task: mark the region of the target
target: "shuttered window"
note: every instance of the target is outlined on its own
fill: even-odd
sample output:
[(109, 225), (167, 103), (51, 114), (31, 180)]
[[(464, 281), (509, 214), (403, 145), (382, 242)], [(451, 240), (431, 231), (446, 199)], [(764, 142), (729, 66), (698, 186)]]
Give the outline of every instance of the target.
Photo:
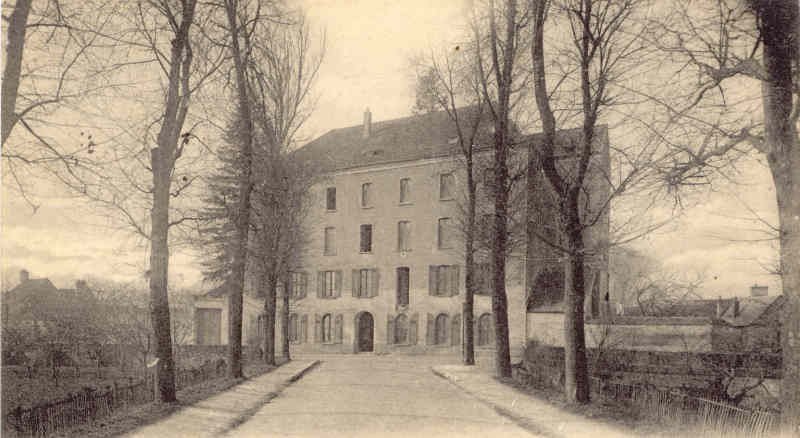
[(379, 271), (373, 268), (369, 269), (356, 269), (352, 270), (352, 296), (356, 298), (370, 298), (378, 295), (379, 285)]
[(325, 299), (336, 298), (341, 295), (341, 271), (319, 271), (317, 275), (317, 297)]
[(459, 291), (460, 273), (459, 265), (431, 265), (429, 268), (429, 295), (436, 296), (453, 296), (458, 295)]
[(290, 276), (290, 283), (291, 297), (297, 299), (304, 298), (307, 294), (308, 280), (308, 276), (306, 272), (292, 272)]

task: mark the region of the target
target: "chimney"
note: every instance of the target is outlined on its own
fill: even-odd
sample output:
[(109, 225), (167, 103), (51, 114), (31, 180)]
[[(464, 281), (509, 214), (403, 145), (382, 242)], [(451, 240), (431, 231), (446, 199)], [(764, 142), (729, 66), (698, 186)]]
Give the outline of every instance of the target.
[(734, 300), (733, 307), (734, 305), (733, 312), (734, 317), (738, 317), (740, 314), (740, 303), (738, 298), (737, 296)]
[(717, 318), (721, 317), (721, 316), (723, 312), (722, 302), (722, 298), (721, 295), (718, 299), (716, 306), (716, 316)]
[(77, 280), (76, 283), (76, 290), (81, 291), (85, 290), (88, 288), (87, 283), (85, 280)]
[(364, 113), (363, 131), (362, 136), (364, 138), (369, 138), (371, 134), (371, 113), (368, 107), (367, 107)]
[(755, 297), (766, 296), (768, 295), (768, 286), (761, 286), (757, 284), (755, 284), (750, 288), (751, 290), (751, 296)]
[(21, 284), (26, 282), (30, 279), (30, 275), (28, 271), (24, 269), (22, 269), (19, 274), (20, 276), (20, 282)]

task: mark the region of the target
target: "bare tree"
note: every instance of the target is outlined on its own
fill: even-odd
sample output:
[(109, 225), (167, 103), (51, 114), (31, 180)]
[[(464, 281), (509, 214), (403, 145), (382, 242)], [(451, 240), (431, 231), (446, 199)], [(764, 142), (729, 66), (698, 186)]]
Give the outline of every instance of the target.
[(663, 168), (664, 178), (676, 188), (686, 184), (709, 183), (712, 177), (732, 169), (738, 158), (752, 152), (765, 156), (775, 185), (779, 219), (780, 273), (786, 303), (782, 321), (783, 360), (782, 413), (786, 433), (796, 433), (800, 428), (800, 325), (800, 268), (798, 264), (800, 250), (800, 200), (795, 182), (800, 176), (800, 151), (797, 122), (800, 115), (800, 86), (798, 82), (800, 66), (798, 3), (790, 0), (766, 1), (721, 0), (700, 5), (676, 4), (667, 15), (656, 20), (658, 32), (654, 34), (653, 43), (673, 64), (667, 72), (672, 74), (669, 89), (682, 91), (672, 96), (650, 96), (663, 109), (666, 119), (679, 119), (685, 127), (684, 138), (674, 138), (674, 162)]
[(418, 60), (415, 112), (444, 111), (455, 127), (466, 179), (467, 204), (464, 213), (464, 248), (466, 279), (463, 309), (463, 320), (462, 359), (465, 365), (475, 365), (474, 342), (474, 294), (477, 287), (475, 261), (477, 226), (476, 220), (477, 202), (477, 184), (475, 172), (475, 162), (481, 130), (486, 123), (485, 106), (485, 98), (477, 76), (473, 55), (460, 50), (447, 52), (439, 59), (431, 55), (430, 59)]
[[(551, 187), (563, 243), (548, 242), (566, 258), (565, 275), (565, 393), (571, 402), (586, 403), (589, 399), (589, 384), (585, 351), (584, 308), (586, 282), (586, 264), (591, 258), (604, 259), (602, 245), (608, 245), (608, 239), (597, 248), (587, 247), (587, 229), (607, 223), (611, 200), (645, 178), (643, 170), (651, 167), (659, 141), (644, 142), (635, 149), (616, 153), (624, 159), (620, 177), (612, 179), (603, 160), (608, 142), (607, 131), (599, 126), (601, 112), (624, 98), (615, 84), (625, 82), (625, 73), (634, 69), (637, 62), (643, 62), (648, 52), (642, 43), (642, 35), (647, 29), (638, 23), (636, 12), (646, 9), (646, 2), (638, 1), (534, 1), (532, 58), (536, 104), (542, 121), (543, 135), (541, 143), (531, 143), (530, 159), (529, 172), (538, 166)], [(557, 139), (557, 110), (553, 105), (562, 86), (581, 97), (559, 106), (568, 108), (566, 120), (574, 118), (580, 127), (573, 136), (563, 135)], [(545, 58), (544, 36), (546, 22), (555, 22), (551, 32), (562, 32), (567, 47), (552, 50), (561, 64), (550, 73)], [(609, 186), (607, 193), (589, 188), (598, 184)], [(557, 78), (555, 89), (548, 88), (547, 78)]]

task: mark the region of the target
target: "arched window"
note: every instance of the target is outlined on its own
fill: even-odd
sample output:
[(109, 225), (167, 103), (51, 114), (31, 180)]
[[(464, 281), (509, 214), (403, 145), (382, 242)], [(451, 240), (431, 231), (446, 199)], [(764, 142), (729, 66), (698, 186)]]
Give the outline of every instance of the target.
[(325, 314), (322, 319), (322, 342), (332, 342), (331, 318), (332, 320), (331, 314)]
[(291, 314), (289, 318), (288, 334), (290, 342), (297, 342), (299, 339), (299, 333), (298, 314)]
[(442, 345), (447, 343), (447, 335), (449, 322), (447, 314), (439, 314), (435, 320), (435, 337), (434, 342), (438, 345)]
[(492, 315), (489, 313), (485, 313), (480, 316), (478, 320), (477, 341), (477, 345), (482, 346), (489, 345), (493, 339), (492, 332)]
[(398, 315), (395, 321), (394, 344), (403, 344), (407, 343), (408, 339), (408, 318), (404, 314)]

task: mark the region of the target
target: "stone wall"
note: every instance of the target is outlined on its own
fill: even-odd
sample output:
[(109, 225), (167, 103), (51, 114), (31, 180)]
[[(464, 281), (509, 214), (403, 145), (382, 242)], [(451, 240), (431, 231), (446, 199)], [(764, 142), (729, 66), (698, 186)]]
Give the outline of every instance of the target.
[[(779, 354), (746, 354), (724, 353), (679, 352), (649, 351), (587, 348), (590, 373), (599, 376), (608, 376), (629, 373), (694, 376), (716, 376), (723, 370), (735, 370), (738, 376), (781, 378), (782, 360)], [(534, 341), (527, 344), (522, 365), (531, 371), (547, 376), (556, 381), (562, 377), (564, 364), (564, 347), (545, 346)]]

